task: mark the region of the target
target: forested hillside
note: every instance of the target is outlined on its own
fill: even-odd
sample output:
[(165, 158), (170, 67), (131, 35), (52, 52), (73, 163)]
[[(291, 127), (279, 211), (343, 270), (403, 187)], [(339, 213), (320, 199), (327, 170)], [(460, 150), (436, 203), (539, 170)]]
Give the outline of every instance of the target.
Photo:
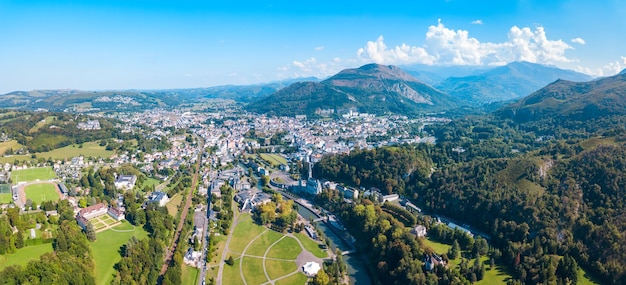
[[(615, 123), (626, 119), (618, 116), (607, 116), (586, 120), (573, 121), (555, 126), (552, 118), (520, 123), (498, 117), (483, 116), (466, 118), (444, 125), (426, 128), (437, 135), (437, 145), (396, 147), (354, 152), (348, 155), (325, 158), (315, 166), (316, 174), (329, 179), (369, 187), (374, 186), (386, 191), (402, 194), (427, 211), (446, 215), (482, 230), (491, 237), (491, 242), (501, 253), (502, 262), (512, 267), (516, 281), (525, 284), (551, 284), (564, 269), (558, 270), (559, 259), (579, 264), (608, 284), (626, 284), (626, 215), (623, 210), (626, 203), (626, 144), (623, 125)], [(428, 176), (431, 166), (434, 172)]]

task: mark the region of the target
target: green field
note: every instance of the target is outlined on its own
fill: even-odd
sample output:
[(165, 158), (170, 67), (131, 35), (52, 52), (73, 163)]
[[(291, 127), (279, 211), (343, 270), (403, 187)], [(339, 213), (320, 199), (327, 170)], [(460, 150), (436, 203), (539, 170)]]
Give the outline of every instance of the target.
[(282, 234), (278, 233), (274, 231), (266, 231), (252, 243), (246, 252), (246, 254), (256, 256), (263, 256), (267, 248), (277, 241), (282, 237)]
[(0, 204), (10, 204), (12, 200), (12, 196), (9, 192), (9, 194), (6, 194), (2, 193), (4, 194), (0, 194)]
[(11, 149), (14, 151), (16, 151), (24, 146), (20, 144), (15, 140), (9, 140), (11, 141), (1, 142), (0, 143), (0, 155), (2, 155), (7, 151), (5, 150)]
[(29, 246), (19, 249), (13, 254), (4, 255), (0, 255), (0, 270), (12, 265), (19, 265), (23, 266), (27, 264), (31, 260), (37, 260), (42, 255), (49, 252), (53, 252), (52, 243), (47, 243), (43, 244)]
[(251, 216), (248, 214), (242, 214), (239, 219), (240, 221), (235, 228), (233, 232), (233, 236), (231, 241), (229, 250), (238, 253), (242, 253), (248, 243), (255, 237), (261, 233), (266, 229), (253, 223)]
[(11, 203), (12, 199), (12, 196), (9, 184), (0, 184), (0, 204), (7, 204)]
[(110, 229), (96, 234), (97, 240), (90, 245), (93, 253), (95, 266), (95, 278), (97, 284), (109, 284), (113, 278), (115, 273), (114, 265), (122, 259), (119, 250), (133, 235), (138, 239), (147, 238), (147, 233), (142, 227), (134, 227), (125, 220), (122, 224)]
[(42, 181), (52, 179), (56, 177), (55, 173), (51, 167), (40, 167), (38, 168), (31, 168), (27, 169), (15, 170), (11, 172), (11, 177), (14, 183), (23, 182), (29, 182), (38, 180)]
[(199, 275), (199, 269), (182, 264), (182, 277), (181, 284), (184, 285), (193, 285), (197, 284)]
[(36, 123), (36, 125), (32, 127), (29, 131), (29, 133), (34, 133), (38, 131), (38, 130), (56, 120), (56, 117), (54, 116), (47, 116), (42, 120)]
[(276, 285), (283, 285), (302, 284), (307, 284), (308, 278), (307, 276), (302, 273), (298, 273), (298, 274), (293, 275), (275, 282)]
[(31, 200), (39, 205), (44, 201), (56, 201), (60, 199), (60, 197), (56, 187), (56, 185), (48, 183), (42, 183), (36, 184), (26, 186), (24, 190), (26, 195), (26, 199), (30, 199)]
[(248, 284), (260, 284), (264, 283), (268, 281), (265, 276), (263, 269), (263, 259), (259, 258), (247, 257), (241, 257), (240, 261), (242, 264), (242, 268), (243, 274), (245, 279)]
[(111, 156), (115, 152), (106, 150), (104, 146), (99, 146), (99, 142), (87, 142), (82, 144), (83, 145), (82, 149), (79, 145), (72, 145), (57, 149), (47, 152), (35, 153), (36, 157), (45, 159), (49, 158), (56, 159), (68, 159), (79, 156), (90, 157), (98, 157), (107, 158)]
[(166, 205), (165, 205), (169, 215), (176, 217), (177, 214), (181, 204), (183, 196), (179, 193), (176, 193), (170, 200)]
[(302, 244), (306, 250), (311, 251), (309, 252), (313, 253), (316, 257), (323, 258), (329, 257), (328, 256), (327, 252), (319, 247), (320, 243), (317, 242), (311, 239), (306, 233), (302, 232), (298, 233), (295, 233), (294, 236), (299, 239)]
[(147, 186), (150, 187), (158, 185), (162, 182), (161, 181), (157, 179), (151, 178), (147, 178), (144, 182), (142, 186), (141, 187), (142, 189)]
[(259, 157), (269, 163), (273, 167), (277, 167), (282, 164), (287, 164), (287, 160), (283, 157), (277, 154), (270, 154), (263, 153), (259, 154)]
[(302, 250), (296, 239), (288, 236), (284, 238), (274, 245), (270, 249), (267, 254), (267, 257), (272, 258), (292, 260), (295, 260)]
[(228, 265), (224, 265), (222, 285), (223, 284), (236, 285), (243, 284), (239, 270), (240, 259), (236, 259), (234, 264), (232, 266)]
[(266, 260), (265, 262), (265, 266), (268, 272), (269, 277), (273, 279), (279, 278), (279, 277), (287, 275), (297, 270), (297, 266), (294, 262), (290, 262), (273, 260)]
[(438, 254), (442, 254), (446, 253), (450, 250), (451, 246), (451, 245), (444, 244), (427, 238), (426, 238), (424, 239), (423, 240), (425, 245), (433, 249), (434, 252)]
[[(269, 230), (262, 226), (254, 224), (249, 214), (242, 214), (238, 217), (240, 221), (235, 228), (232, 234), (233, 236), (228, 249), (233, 257), (236, 261), (234, 266), (225, 265), (223, 275), (223, 284), (240, 284), (243, 282), (240, 276), (243, 275), (247, 284), (260, 284), (270, 281), (265, 277), (264, 269), (267, 270), (268, 274), (273, 280), (292, 273), (298, 269), (295, 260), (297, 256), (301, 253), (303, 249), (296, 238), (284, 235), (281, 233)], [(296, 277), (291, 276), (285, 280), (291, 280), (291, 283), (280, 282), (280, 284), (305, 284), (307, 279), (303, 274), (295, 274), (303, 276)], [(259, 258), (265, 256), (269, 258), (283, 259), (283, 261), (277, 260), (267, 259)], [(309, 245), (317, 249), (317, 244)]]

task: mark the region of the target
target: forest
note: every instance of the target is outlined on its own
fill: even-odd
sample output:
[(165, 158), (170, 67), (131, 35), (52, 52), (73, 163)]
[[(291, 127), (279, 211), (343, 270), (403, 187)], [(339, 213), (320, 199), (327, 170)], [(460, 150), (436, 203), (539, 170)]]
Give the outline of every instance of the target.
[[(430, 126), (426, 129), (436, 135), (437, 143), (433, 145), (406, 145), (366, 150), (357, 150), (347, 155), (325, 157), (313, 168), (316, 176), (368, 189), (376, 188), (385, 193), (399, 193), (429, 213), (444, 215), (475, 227), (491, 237), (490, 244), (499, 251), (498, 260), (512, 268), (514, 280), (510, 284), (567, 284), (576, 284), (576, 278), (569, 269), (580, 266), (607, 284), (626, 284), (626, 215), (623, 210), (626, 202), (626, 149), (623, 125), (618, 124), (624, 117), (606, 117), (585, 121), (572, 121), (555, 126), (552, 118), (521, 123), (495, 116), (479, 116), (460, 119), (446, 125)], [(359, 234), (369, 232), (368, 239), (380, 240), (383, 236), (373, 236), (374, 232), (386, 233), (385, 229), (352, 229)], [(423, 254), (410, 247), (400, 250), (413, 261)], [(396, 258), (376, 256), (374, 265), (383, 261), (397, 267)], [(344, 215), (349, 225), (369, 225), (349, 220), (362, 214), (358, 212)], [(398, 276), (380, 276), (379, 280), (406, 280), (406, 275)], [(448, 284), (442, 274), (436, 278), (442, 284)], [(390, 223), (393, 228), (403, 226)], [(397, 236), (393, 240), (403, 240)], [(345, 207), (338, 209), (345, 212)]]

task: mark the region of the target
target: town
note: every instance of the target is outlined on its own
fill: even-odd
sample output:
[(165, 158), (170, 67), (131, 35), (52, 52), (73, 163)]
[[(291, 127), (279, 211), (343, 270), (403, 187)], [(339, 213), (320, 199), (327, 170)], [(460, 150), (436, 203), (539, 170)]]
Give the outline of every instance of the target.
[[(100, 120), (117, 120), (115, 128), (121, 133), (159, 142), (148, 148), (133, 141), (115, 140), (101, 141), (96, 148), (105, 149), (113, 145), (122, 146), (103, 155), (93, 155), (83, 148), (74, 146), (74, 152), (61, 158), (46, 157), (39, 153), (30, 153), (24, 148), (13, 149), (1, 158), (4, 162), (0, 176), (3, 192), (1, 209), (27, 216), (45, 214), (45, 228), (39, 222), (32, 228), (19, 229), (13, 224), (13, 233), (19, 230), (29, 231), (30, 244), (50, 242), (53, 238), (55, 226), (47, 224), (58, 219), (55, 204), (65, 200), (72, 206), (76, 222), (91, 240), (98, 243), (102, 236), (118, 233), (121, 237), (118, 247), (125, 244), (129, 238), (144, 236), (146, 232), (136, 227), (145, 223), (148, 210), (163, 208), (169, 216), (170, 238), (161, 275), (165, 273), (175, 251), (183, 254), (184, 268), (196, 268), (198, 284), (226, 284), (224, 264), (228, 264), (228, 243), (237, 232), (237, 218), (242, 219), (247, 214), (252, 218), (260, 206), (286, 199), (298, 209), (298, 218), (278, 230), (305, 229), (299, 239), (306, 257), (291, 256), (297, 265), (297, 270), (266, 277), (266, 281), (278, 280), (299, 271), (298, 280), (313, 278), (321, 268), (329, 270), (324, 260), (348, 262), (349, 268), (339, 265), (340, 273), (333, 273), (340, 283), (369, 280), (366, 269), (347, 254), (354, 252), (354, 238), (348, 234), (337, 217), (313, 204), (310, 199), (326, 189), (341, 191), (347, 202), (368, 196), (376, 202), (400, 201), (397, 194), (385, 195), (378, 189), (359, 189), (312, 177), (312, 166), (325, 155), (346, 154), (353, 150), (412, 143), (435, 143), (435, 139), (423, 131), (423, 125), (448, 122), (446, 118), (430, 116), (414, 119), (396, 115), (379, 116), (347, 110), (335, 119), (325, 118), (307, 120), (306, 116), (288, 117), (271, 117), (243, 112), (227, 102), (217, 100), (208, 105), (211, 112), (200, 112), (189, 109), (167, 110), (155, 109), (137, 113), (116, 113), (112, 115), (92, 115), (88, 121), (76, 125), (83, 132), (100, 131)], [(99, 268), (115, 266), (114, 259), (103, 264), (96, 256), (96, 276), (108, 282), (114, 275), (102, 275)], [(236, 215), (223, 208), (235, 201)], [(191, 225), (181, 228), (186, 219)], [(5, 135), (5, 143), (14, 141)], [(174, 238), (182, 232), (183, 238)], [(176, 230), (174, 221), (180, 224)], [(329, 226), (317, 226), (321, 222)]]

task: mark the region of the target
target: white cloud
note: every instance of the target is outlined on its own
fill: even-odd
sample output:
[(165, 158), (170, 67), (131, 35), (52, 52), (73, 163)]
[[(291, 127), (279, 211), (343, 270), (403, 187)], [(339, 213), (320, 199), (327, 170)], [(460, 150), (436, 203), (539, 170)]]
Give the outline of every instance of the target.
[(316, 49), (314, 50), (318, 51), (322, 51), (324, 48), (324, 46), (319, 46), (314, 48)]
[(293, 78), (313, 76), (320, 78), (323, 78), (336, 73), (350, 65), (354, 63), (354, 60), (343, 61), (341, 58), (336, 57), (328, 62), (320, 62), (316, 58), (312, 57), (302, 61), (295, 60), (288, 66), (279, 67), (278, 70), (279, 71), (278, 78)]
[(480, 19), (479, 19), (472, 21), (471, 24), (478, 25), (482, 25), (483, 23), (484, 22)]
[(579, 44), (584, 45), (586, 44), (585, 40), (579, 37), (571, 39), (572, 44), (573, 43), (575, 43)]
[(404, 44), (391, 48), (387, 48), (382, 35), (375, 41), (366, 42), (366, 46), (357, 50), (357, 58), (364, 62), (374, 62), (382, 64), (409, 64), (413, 63), (451, 65), (501, 65), (514, 61), (526, 61), (547, 64), (563, 63), (574, 61), (565, 56), (565, 52), (573, 47), (561, 40), (549, 40), (543, 27), (538, 27), (533, 30), (527, 27), (521, 28), (514, 26), (509, 30), (507, 40), (499, 43), (483, 42), (470, 36), (467, 30), (454, 30), (446, 28), (440, 20), (436, 26), (432, 25), (428, 28), (424, 44), (420, 46), (412, 46)]
[(591, 68), (578, 66), (574, 69), (579, 72), (588, 74), (594, 76), (611, 76), (616, 74), (620, 72), (626, 68), (626, 56), (621, 56), (619, 60), (616, 60), (608, 63), (601, 67), (595, 68)]

